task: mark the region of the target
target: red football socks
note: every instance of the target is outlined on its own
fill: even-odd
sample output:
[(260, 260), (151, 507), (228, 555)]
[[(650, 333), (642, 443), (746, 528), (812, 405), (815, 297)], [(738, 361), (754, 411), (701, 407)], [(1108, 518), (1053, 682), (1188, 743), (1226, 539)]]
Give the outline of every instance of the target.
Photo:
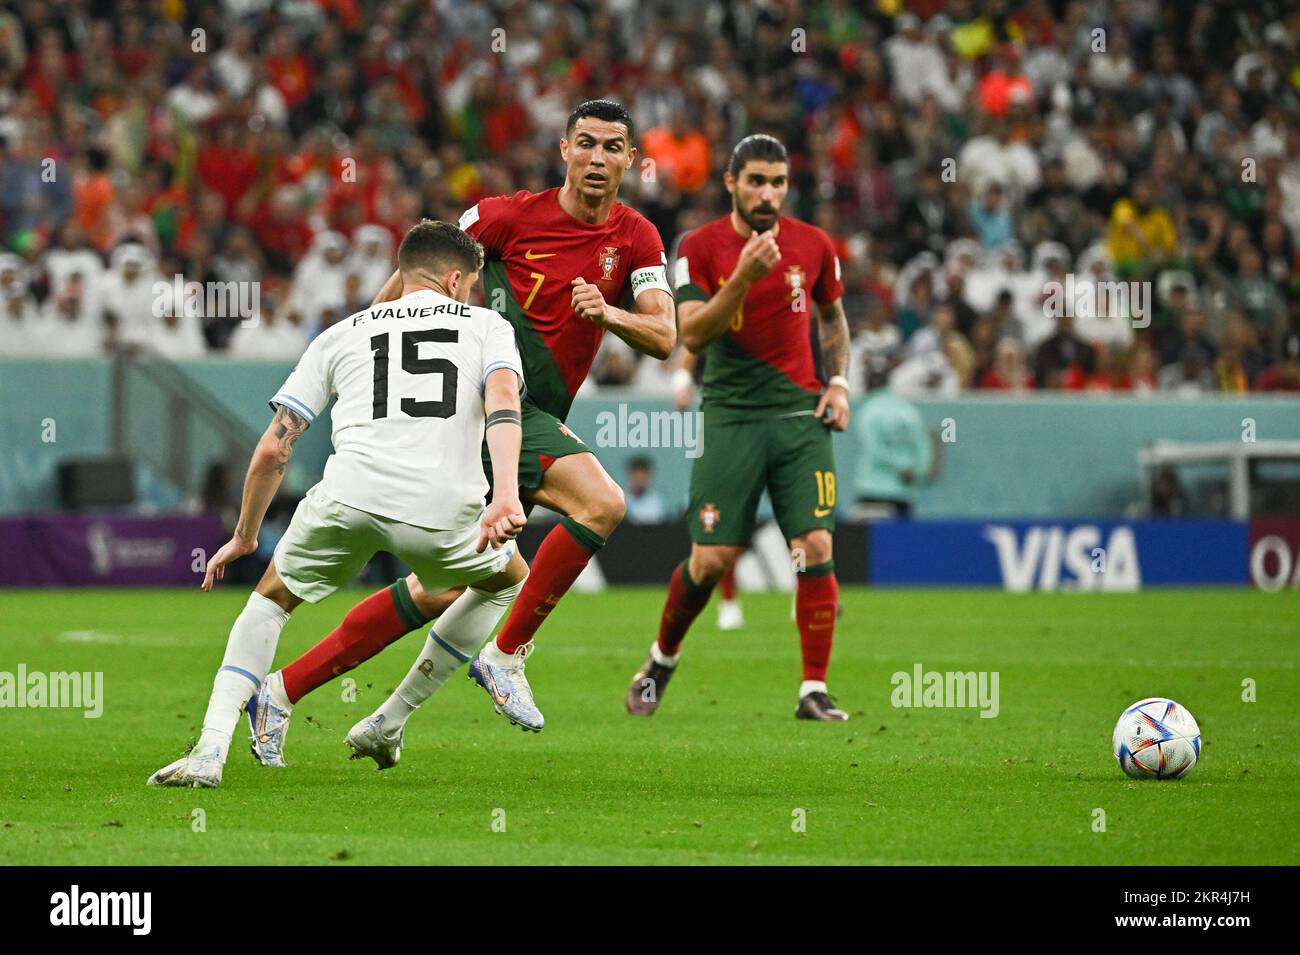
[(309, 692), (367, 660), (404, 635), (428, 622), (416, 607), (410, 596), (405, 580), (400, 581), (371, 595), (351, 609), (335, 630), (282, 670), (285, 691), (290, 703), (295, 703)]
[(597, 550), (604, 546), (605, 540), (586, 527), (567, 517), (549, 532), (536, 553), (527, 579), (496, 639), (498, 650), (510, 655), (530, 641), (554, 607), (570, 588)]
[(797, 573), (796, 620), (800, 635), (804, 681), (825, 681), (833, 642), (834, 628), (838, 607), (838, 587), (832, 560)]
[(659, 650), (670, 657), (676, 655), (689, 627), (708, 603), (713, 587), (699, 585), (690, 577), (687, 560), (676, 566), (670, 579), (667, 597), (662, 614), (658, 642)]
[(738, 561), (733, 561), (719, 582), (718, 586), (720, 595), (722, 599), (727, 601), (734, 600), (736, 595), (736, 582), (735, 575)]

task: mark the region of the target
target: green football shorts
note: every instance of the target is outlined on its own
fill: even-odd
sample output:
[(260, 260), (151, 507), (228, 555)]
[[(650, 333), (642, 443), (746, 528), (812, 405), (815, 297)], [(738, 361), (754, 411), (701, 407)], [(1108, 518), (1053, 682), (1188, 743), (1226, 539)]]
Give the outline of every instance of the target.
[(699, 544), (747, 546), (754, 530), (758, 506), (764, 489), (769, 492), (777, 522), (787, 541), (814, 529), (833, 530), (836, 498), (836, 480), (831, 432), (809, 413), (744, 420), (721, 420), (706, 409), (703, 415), (703, 450), (692, 469), (688, 515), (692, 542)]

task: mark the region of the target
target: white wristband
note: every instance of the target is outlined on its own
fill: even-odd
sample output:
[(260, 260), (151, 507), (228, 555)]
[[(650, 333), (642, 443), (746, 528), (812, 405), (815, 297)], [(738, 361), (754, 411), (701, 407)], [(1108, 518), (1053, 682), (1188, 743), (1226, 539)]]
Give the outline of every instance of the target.
[(693, 387), (694, 381), (691, 372), (684, 368), (678, 368), (672, 373), (671, 382), (674, 391), (679, 391)]
[(837, 386), (841, 387), (847, 392), (850, 390), (848, 381), (846, 377), (841, 375), (834, 375), (829, 380), (827, 384), (828, 388)]

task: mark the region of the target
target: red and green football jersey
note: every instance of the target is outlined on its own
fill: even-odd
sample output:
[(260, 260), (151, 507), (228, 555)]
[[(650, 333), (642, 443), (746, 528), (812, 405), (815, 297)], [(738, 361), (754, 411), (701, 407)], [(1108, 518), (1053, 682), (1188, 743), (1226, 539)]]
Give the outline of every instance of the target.
[(630, 291), (634, 297), (653, 287), (669, 293), (663, 244), (654, 225), (630, 207), (616, 202), (605, 222), (594, 226), (578, 221), (560, 207), (557, 187), (538, 193), (521, 192), (482, 200), (462, 215), (459, 226), (484, 245), (486, 256), (483, 279), (486, 306), (499, 312), (515, 327), (529, 398), (543, 410), (563, 420), (579, 387), (587, 377), (603, 336), (602, 328), (575, 314), (571, 306), (572, 280), (580, 276), (600, 289), (607, 303), (618, 306)]
[[(813, 409), (824, 384), (819, 379), (811, 342), (811, 311), (813, 303), (826, 306), (843, 296), (839, 262), (830, 238), (819, 228), (782, 215), (776, 238), (782, 255), (776, 266), (749, 290), (726, 331), (706, 348), (703, 381), (703, 406), (749, 418)], [(736, 232), (728, 215), (691, 231), (680, 243), (674, 269), (677, 302), (706, 301), (715, 294), (733, 272), (746, 239)]]

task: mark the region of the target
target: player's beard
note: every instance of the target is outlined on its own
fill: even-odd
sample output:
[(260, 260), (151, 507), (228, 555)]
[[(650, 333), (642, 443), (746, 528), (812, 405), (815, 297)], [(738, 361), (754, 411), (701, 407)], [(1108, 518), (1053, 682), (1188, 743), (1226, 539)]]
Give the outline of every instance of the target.
[[(778, 210), (774, 207), (761, 204), (748, 211), (737, 205), (737, 210), (742, 219), (746, 222), (755, 233), (762, 233), (774, 227), (779, 217)], [(771, 220), (763, 221), (756, 217), (763, 213), (771, 213)]]

